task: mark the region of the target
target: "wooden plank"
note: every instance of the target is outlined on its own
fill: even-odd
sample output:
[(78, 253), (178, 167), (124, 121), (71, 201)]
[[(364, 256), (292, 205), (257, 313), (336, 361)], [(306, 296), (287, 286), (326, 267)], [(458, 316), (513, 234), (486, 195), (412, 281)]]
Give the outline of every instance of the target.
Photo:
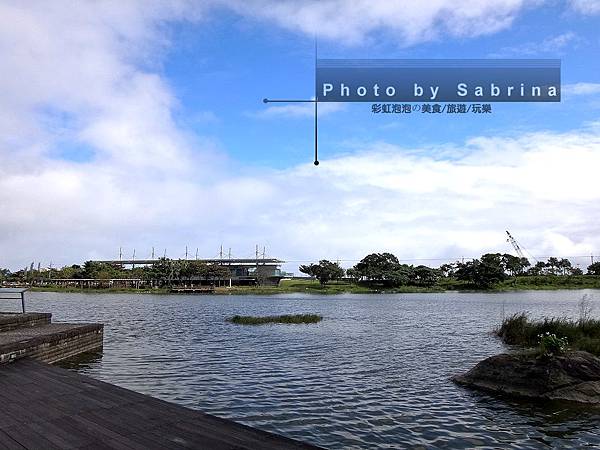
[(26, 359), (0, 366), (0, 448), (31, 449), (70, 449), (101, 448), (122, 450), (181, 449), (212, 449), (216, 450), (243, 449), (310, 449), (315, 447), (299, 442), (176, 405), (62, 369)]
[(5, 450), (24, 450), (25, 448), (13, 439), (8, 435), (2, 431), (0, 431), (0, 449)]
[(28, 424), (22, 424), (7, 428), (3, 431), (22, 446), (28, 449), (41, 449), (48, 450), (59, 449), (61, 448), (47, 439), (42, 434), (36, 433)]
[(94, 442), (94, 438), (87, 434), (77, 431), (72, 422), (69, 418), (62, 417), (51, 421), (40, 424), (32, 424), (31, 427), (38, 433), (42, 434), (47, 433), (52, 436), (51, 440), (55, 442), (60, 440), (64, 441), (63, 447), (74, 448), (78, 448)]

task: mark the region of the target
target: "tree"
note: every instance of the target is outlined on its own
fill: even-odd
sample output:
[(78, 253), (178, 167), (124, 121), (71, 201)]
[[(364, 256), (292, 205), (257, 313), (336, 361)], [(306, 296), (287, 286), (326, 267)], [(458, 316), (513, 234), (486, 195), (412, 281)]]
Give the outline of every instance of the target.
[(506, 270), (512, 276), (522, 275), (526, 268), (530, 266), (528, 259), (524, 257), (519, 257), (512, 255), (508, 254), (504, 254), (502, 257), (504, 266)]
[(384, 282), (393, 282), (401, 278), (398, 272), (400, 265), (398, 258), (390, 253), (373, 253), (365, 257), (358, 263), (353, 268), (360, 277), (371, 281)]
[(346, 270), (346, 275), (350, 278), (356, 283), (360, 282), (361, 276), (360, 272), (356, 269), (352, 267)]
[(600, 262), (596, 262), (587, 267), (587, 274), (590, 275), (600, 275)]
[(95, 279), (100, 281), (100, 287), (109, 287), (109, 280), (113, 277), (111, 272), (107, 270), (101, 270), (97, 272), (96, 273), (94, 277)]
[(578, 267), (574, 268), (573, 267), (570, 271), (570, 275), (577, 276), (585, 274), (581, 271), (583, 270)]
[(536, 276), (545, 274), (546, 272), (547, 264), (542, 261), (538, 261), (535, 265), (529, 268), (527, 272), (528, 275)]
[(497, 254), (484, 254), (481, 258), (465, 263), (458, 263), (458, 268), (456, 274), (457, 279), (470, 283), (479, 288), (488, 288), (495, 284), (505, 280), (507, 277), (503, 260), (502, 255)]
[(205, 277), (208, 272), (208, 269), (206, 264), (200, 261), (195, 260), (191, 261), (184, 260), (179, 262), (179, 277), (182, 279), (187, 279), (191, 283), (192, 279), (196, 278)]
[(440, 274), (444, 277), (453, 277), (455, 274), (456, 268), (456, 264), (450, 263), (452, 264), (442, 264), (439, 268)]
[(163, 284), (171, 285), (172, 281), (174, 277), (175, 267), (175, 262), (167, 258), (162, 257), (158, 259), (152, 266), (148, 273), (149, 279), (157, 281), (159, 285), (165, 285)]
[(441, 275), (440, 271), (423, 265), (420, 265), (411, 269), (411, 282), (419, 286), (431, 286), (435, 285)]
[(391, 285), (395, 287), (410, 284), (416, 284), (414, 269), (412, 266), (404, 264), (399, 264), (390, 271), (386, 278), (386, 282)]
[(222, 279), (229, 278), (231, 274), (230, 275), (230, 270), (226, 267), (216, 263), (214, 264), (205, 264), (201, 269), (205, 278), (208, 280), (209, 279), (213, 282), (218, 279)]
[(113, 265), (96, 261), (86, 261), (83, 266), (82, 278), (103, 279), (118, 278), (127, 278), (128, 273), (118, 266)]
[(3, 282), (7, 280), (11, 275), (11, 271), (8, 269), (4, 269), (0, 268), (0, 282)]
[(573, 268), (571, 263), (568, 259), (564, 258), (558, 261), (558, 268), (560, 271), (561, 275), (566, 275), (571, 274), (571, 272)]
[(549, 274), (553, 275), (557, 275), (558, 272), (561, 264), (557, 257), (551, 257), (547, 260), (546, 265), (546, 273)]
[(298, 268), (301, 272), (314, 277), (318, 279), (321, 285), (323, 285), (330, 281), (339, 279), (343, 277), (345, 272), (343, 268), (336, 261), (336, 263), (326, 260), (321, 260), (318, 264), (302, 265)]
[(75, 279), (79, 279), (84, 278), (84, 272), (82, 268), (78, 265), (73, 265), (69, 266), (62, 267), (57, 274), (57, 278)]

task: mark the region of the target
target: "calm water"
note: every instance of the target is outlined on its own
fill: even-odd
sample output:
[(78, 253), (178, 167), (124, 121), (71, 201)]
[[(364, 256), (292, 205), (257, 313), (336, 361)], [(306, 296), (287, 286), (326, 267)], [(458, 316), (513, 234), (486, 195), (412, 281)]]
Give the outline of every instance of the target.
[[(558, 404), (517, 403), (466, 390), (449, 381), (450, 375), (467, 370), (481, 359), (503, 351), (503, 345), (488, 332), (498, 324), (503, 314), (526, 310), (535, 315), (577, 316), (577, 304), (584, 292), (593, 295), (596, 315), (600, 314), (600, 291), (557, 291), (490, 294), (447, 293), (441, 294), (310, 296), (306, 295), (258, 296), (177, 296), (31, 293), (29, 310), (52, 311), (56, 321), (96, 321), (106, 323), (104, 355), (78, 365), (76, 369), (93, 377), (160, 398), (330, 448), (466, 448), (478, 446), (490, 448), (600, 447), (600, 412), (588, 409), (574, 410)], [(317, 325), (271, 325), (255, 327), (229, 324), (224, 319), (235, 314), (261, 315), (319, 312), (325, 319)]]

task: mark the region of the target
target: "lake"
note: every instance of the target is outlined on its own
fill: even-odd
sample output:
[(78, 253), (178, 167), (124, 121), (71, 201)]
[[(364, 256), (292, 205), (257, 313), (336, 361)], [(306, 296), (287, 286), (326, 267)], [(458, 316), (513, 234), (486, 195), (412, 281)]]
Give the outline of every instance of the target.
[[(250, 425), (332, 449), (421, 447), (426, 448), (559, 448), (600, 446), (600, 412), (584, 408), (567, 408), (564, 404), (519, 402), (472, 391), (453, 384), (448, 377), (471, 368), (477, 361), (507, 349), (491, 332), (505, 315), (528, 310), (533, 317), (550, 316), (578, 317), (578, 303), (584, 293), (593, 296), (594, 316), (600, 316), (600, 291), (536, 291), (485, 294), (464, 293), (317, 296), (298, 294), (271, 296), (204, 296), (97, 294), (29, 293), (28, 310), (53, 312), (54, 321), (101, 322), (105, 324), (104, 354), (68, 365), (79, 372), (133, 390)], [(319, 312), (324, 318), (320, 324), (244, 326), (225, 322), (232, 315), (270, 315)]]

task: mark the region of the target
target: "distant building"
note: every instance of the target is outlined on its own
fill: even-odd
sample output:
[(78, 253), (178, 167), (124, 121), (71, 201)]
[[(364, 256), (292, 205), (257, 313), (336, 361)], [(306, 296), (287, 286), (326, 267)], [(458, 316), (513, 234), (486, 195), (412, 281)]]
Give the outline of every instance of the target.
[[(205, 284), (213, 284), (219, 286), (235, 286), (266, 285), (275, 286), (279, 284), (280, 280), (289, 275), (281, 270), (281, 266), (285, 261), (272, 258), (244, 259), (236, 259), (221, 258), (217, 259), (207, 259), (189, 260), (196, 261), (206, 264), (216, 264), (225, 267), (229, 269), (229, 277), (220, 279), (206, 280), (199, 277), (183, 280), (172, 280), (176, 283), (186, 282), (200, 285)], [(156, 259), (149, 259), (145, 260), (105, 260), (96, 262), (114, 265), (123, 267), (128, 266), (135, 267), (152, 265), (161, 261)]]

